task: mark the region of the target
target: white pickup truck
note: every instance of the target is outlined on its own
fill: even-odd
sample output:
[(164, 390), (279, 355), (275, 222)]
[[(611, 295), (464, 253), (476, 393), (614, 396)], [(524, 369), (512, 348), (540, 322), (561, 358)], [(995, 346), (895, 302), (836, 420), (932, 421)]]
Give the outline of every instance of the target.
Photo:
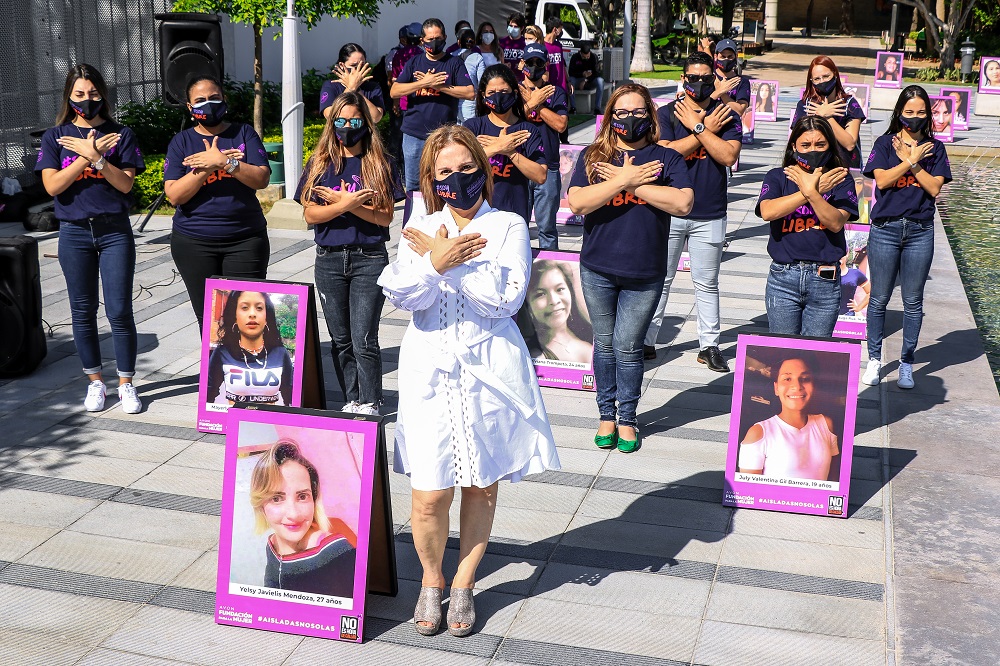
[(577, 47), (581, 41), (587, 41), (600, 48), (596, 24), (590, 3), (585, 0), (476, 0), (476, 24), (486, 19), (492, 22), (499, 35), (504, 35), (508, 17), (513, 13), (523, 13), (528, 24), (536, 24), (544, 30), (546, 21), (553, 16), (563, 19), (563, 44), (568, 48)]

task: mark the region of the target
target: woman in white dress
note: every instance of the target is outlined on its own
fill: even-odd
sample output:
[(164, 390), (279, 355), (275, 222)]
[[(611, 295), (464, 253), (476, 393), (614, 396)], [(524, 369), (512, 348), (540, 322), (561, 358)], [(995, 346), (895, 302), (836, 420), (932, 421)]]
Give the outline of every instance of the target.
[(427, 636), (437, 631), (441, 621), (441, 602), (445, 581), (442, 564), (448, 536), (449, 510), (457, 487), (462, 488), (459, 565), (452, 581), (447, 621), (449, 632), (459, 637), (471, 633), (475, 618), (472, 598), (476, 569), (484, 554), (492, 527), (499, 480), (519, 481), (523, 476), (561, 467), (529, 354), (513, 318), (525, 299), (531, 261), (528, 228), (521, 216), (491, 208), (492, 176), (489, 162), (474, 133), (460, 126), (445, 125), (427, 138), (420, 164), (420, 188), (429, 213), (408, 222), (395, 261), (386, 268), (378, 281), (391, 303), (414, 314), (401, 344), (398, 372), (399, 401), (394, 450), (394, 470), (410, 475), (412, 490), (411, 522), (414, 544), (423, 569), (422, 587), (414, 615), (417, 631)]

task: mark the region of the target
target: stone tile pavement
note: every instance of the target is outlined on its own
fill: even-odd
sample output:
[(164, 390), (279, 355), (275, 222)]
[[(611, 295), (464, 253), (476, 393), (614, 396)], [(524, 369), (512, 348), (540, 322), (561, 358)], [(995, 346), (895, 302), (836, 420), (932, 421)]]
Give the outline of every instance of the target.
[[(72, 344), (64, 282), (55, 259), (42, 258), (44, 317), (54, 330), (45, 364), (29, 377), (0, 384), (0, 661), (4, 664), (170, 665), (429, 664), (781, 665), (988, 664), (1000, 662), (1000, 643), (992, 611), (996, 605), (997, 424), (1000, 405), (946, 241), (939, 243), (915, 391), (903, 394), (889, 381), (861, 392), (849, 520), (728, 509), (720, 504), (733, 375), (715, 375), (698, 364), (691, 279), (678, 274), (655, 361), (647, 366), (639, 412), (646, 436), (642, 450), (631, 456), (598, 450), (590, 444), (596, 413), (591, 394), (543, 389), (564, 468), (500, 489), (494, 534), (477, 583), (478, 632), (469, 638), (419, 637), (409, 624), (421, 576), (408, 526), (409, 486), (404, 476), (390, 475), (401, 593), (395, 598), (371, 596), (363, 646), (214, 625), (212, 614), (218, 537), (223, 439), (194, 430), (199, 343), (194, 317), (169, 257), (169, 219), (156, 218), (139, 239), (136, 303), (140, 342), (138, 382), (147, 407), (140, 415), (125, 415), (115, 406), (95, 416), (82, 411), (83, 382)], [(762, 293), (767, 269), (766, 228), (751, 212), (760, 181), (784, 148), (786, 123), (761, 124), (732, 181), (729, 238), (722, 271), (724, 353), (732, 359), (737, 334), (767, 331)], [(273, 231), (270, 278), (312, 281), (312, 240), (304, 233)], [(381, 327), (388, 414), (395, 409), (397, 350), (409, 316), (386, 306)], [(561, 228), (563, 247), (579, 248), (579, 228)], [(446, 560), (454, 567), (458, 540), (451, 539)], [(55, 237), (42, 240), (42, 253), (56, 252)], [(873, 122), (865, 128), (865, 147), (881, 125)], [(577, 143), (589, 143), (586, 127), (573, 135)], [(890, 355), (899, 353), (897, 332), (888, 343)], [(336, 384), (326, 355), (327, 386)], [(113, 358), (105, 329), (104, 356)]]

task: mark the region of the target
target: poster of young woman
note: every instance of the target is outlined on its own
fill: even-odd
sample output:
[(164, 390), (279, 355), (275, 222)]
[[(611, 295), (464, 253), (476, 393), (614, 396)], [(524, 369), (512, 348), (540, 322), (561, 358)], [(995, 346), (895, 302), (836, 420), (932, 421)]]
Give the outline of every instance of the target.
[(978, 90), (978, 94), (1000, 94), (1000, 56), (983, 56), (980, 61), (980, 72)]
[(534, 258), (525, 301), (518, 313), (516, 320), (533, 362), (540, 385), (581, 390), (595, 390), (593, 366), (593, 330), (580, 283), (579, 252), (533, 250)]
[(559, 153), (560, 158), (559, 167), (561, 179), (561, 184), (559, 196), (559, 205), (556, 218), (557, 223), (572, 225), (582, 225), (584, 221), (582, 215), (576, 215), (570, 210), (567, 198), (567, 191), (578, 161), (579, 155), (587, 146), (583, 146), (568, 144), (560, 144)]
[(739, 335), (737, 345), (736, 368), (723, 497), (723, 505), (837, 517), (847, 517), (861, 348), (857, 343), (779, 336)]
[(896, 52), (878, 51), (876, 59), (876, 66), (874, 80), (874, 87), (879, 88), (901, 88), (903, 69), (903, 58), (904, 54), (900, 52)]
[[(216, 598), (216, 623), (355, 642), (362, 642), (369, 568), (382, 557), (369, 559), (370, 545), (391, 539), (391, 517), (387, 525), (383, 515), (387, 500), (379, 494), (378, 510), (372, 508), (378, 470), (384, 467), (384, 446), (378, 417), (338, 418), (313, 410), (250, 407), (230, 410), (227, 429)], [(376, 533), (389, 530), (389, 536)]]
[(844, 87), (847, 94), (854, 97), (862, 108), (866, 116), (869, 114), (870, 106), (870, 86), (867, 84), (847, 84), (846, 81)]
[[(871, 287), (867, 253), (867, 248), (870, 226), (866, 224), (850, 223), (844, 226), (848, 252), (841, 260), (841, 279), (842, 289), (840, 310), (833, 336), (839, 338), (859, 340), (866, 339), (867, 310)], [(859, 202), (862, 200), (859, 192)]]
[(759, 80), (751, 79), (751, 99), (755, 121), (772, 122), (777, 122), (779, 85), (778, 81), (768, 80)]
[(952, 97), (954, 101), (954, 113), (952, 127), (957, 131), (968, 131), (968, 119), (970, 111), (970, 88), (954, 88), (942, 87), (939, 94)]
[(206, 281), (206, 297), (199, 396), (198, 430), (205, 432), (224, 432), (227, 411), (232, 404), (267, 404), (281, 406), (301, 406), (307, 316), (311, 299), (310, 285), (262, 281), (252, 282), (214, 278)]
[(934, 137), (945, 143), (949, 143), (954, 141), (954, 117), (955, 101), (951, 96), (945, 95), (932, 96), (930, 96), (931, 106), (931, 126)]
[(742, 126), (742, 137), (741, 144), (746, 145), (753, 144), (755, 123), (755, 112), (753, 104), (747, 106), (747, 109), (741, 114), (740, 119)]

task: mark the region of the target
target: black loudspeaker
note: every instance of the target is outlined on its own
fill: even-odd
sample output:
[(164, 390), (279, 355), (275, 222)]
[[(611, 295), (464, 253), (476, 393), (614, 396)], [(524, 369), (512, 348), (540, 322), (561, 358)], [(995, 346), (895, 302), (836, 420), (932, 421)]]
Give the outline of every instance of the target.
[(0, 378), (10, 378), (24, 375), (33, 371), (47, 354), (45, 335), (42, 326), (42, 303), (37, 240), (26, 235), (0, 239), (0, 323)]
[(165, 103), (175, 107), (184, 107), (187, 82), (195, 75), (208, 75), (222, 81), (224, 77), (224, 61), (220, 19), (218, 15), (195, 13), (159, 13), (154, 16), (160, 23), (159, 30), (160, 52), (160, 73)]

